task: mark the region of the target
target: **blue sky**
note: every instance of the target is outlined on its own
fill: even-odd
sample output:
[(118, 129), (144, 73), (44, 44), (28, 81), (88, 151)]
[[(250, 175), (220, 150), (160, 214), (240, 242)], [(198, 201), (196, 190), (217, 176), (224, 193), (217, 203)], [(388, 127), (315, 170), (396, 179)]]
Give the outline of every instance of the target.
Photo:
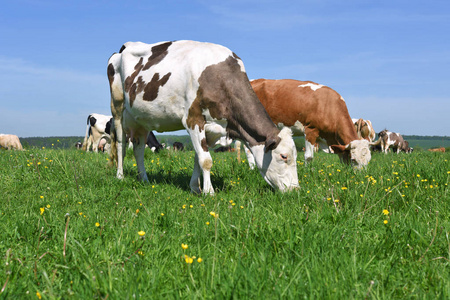
[(239, 55), (244, 62), (249, 78), (258, 78), (311, 80), (332, 87), (345, 98), (351, 117), (371, 120), (377, 132), (386, 129), (408, 135), (450, 135), (450, 1), (356, 0), (337, 1), (329, 0), (254, 0), (143, 1), (87, 0), (70, 1), (38, 0), (3, 1), (0, 13), (0, 133), (16, 134), (21, 137), (42, 136), (84, 136), (87, 116), (92, 112), (110, 114), (110, 99), (106, 70), (107, 59), (127, 41), (154, 42), (187, 39), (211, 42), (226, 46)]

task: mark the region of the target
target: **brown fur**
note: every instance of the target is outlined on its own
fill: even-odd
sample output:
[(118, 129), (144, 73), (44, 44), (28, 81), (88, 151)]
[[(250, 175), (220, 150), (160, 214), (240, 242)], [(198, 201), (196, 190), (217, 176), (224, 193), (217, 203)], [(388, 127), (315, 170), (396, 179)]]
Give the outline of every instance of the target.
[(314, 91), (308, 87), (297, 87), (300, 85), (313, 82), (307, 81), (300, 81), (287, 79), (283, 80), (275, 80), (259, 79), (251, 82), (252, 86), (261, 102), (269, 114), (272, 120), (275, 124), (282, 123), (286, 126), (292, 126), (298, 121), (302, 123), (305, 128), (305, 138), (314, 146), (318, 137), (325, 139), (329, 145), (346, 145), (352, 141), (359, 139), (350, 117), (345, 103), (337, 92), (328, 87), (324, 86)]
[(440, 152), (445, 153), (446, 151), (447, 150), (443, 147), (439, 147), (441, 148), (429, 149), (428, 150), (428, 151), (433, 152)]

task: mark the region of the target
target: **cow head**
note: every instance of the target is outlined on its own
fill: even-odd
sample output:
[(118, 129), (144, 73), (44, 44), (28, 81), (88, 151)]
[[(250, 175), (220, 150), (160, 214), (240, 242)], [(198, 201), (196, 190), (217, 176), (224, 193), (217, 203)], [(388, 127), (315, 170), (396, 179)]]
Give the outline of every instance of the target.
[(261, 174), (268, 184), (275, 188), (276, 188), (283, 192), (298, 187), (298, 178), (296, 161), (297, 159), (297, 151), (292, 136), (292, 130), (286, 127), (281, 130), (276, 139), (268, 139), (265, 144), (251, 147), (250, 148), (255, 158), (256, 163)]
[(369, 142), (366, 140), (355, 140), (346, 145), (333, 145), (331, 146), (334, 152), (340, 154), (340, 155), (344, 162), (353, 164), (351, 165), (359, 169), (366, 167), (369, 162), (371, 158), (371, 153), (369, 147)]

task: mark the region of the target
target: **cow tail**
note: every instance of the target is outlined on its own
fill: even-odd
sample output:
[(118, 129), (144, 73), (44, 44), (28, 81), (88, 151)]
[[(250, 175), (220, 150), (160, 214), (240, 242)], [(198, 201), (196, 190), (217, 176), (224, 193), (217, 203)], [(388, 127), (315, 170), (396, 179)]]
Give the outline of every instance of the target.
[(87, 142), (89, 131), (90, 123), (90, 119), (91, 115), (89, 115), (87, 119), (87, 126), (85, 136), (82, 147), (82, 150), (85, 151), (87, 150)]
[(114, 53), (108, 60), (107, 74), (109, 82), (110, 87), (111, 99), (111, 112), (114, 120), (111, 124), (111, 141), (110, 164), (112, 166), (117, 166), (118, 161), (117, 136), (118, 134), (122, 134), (122, 132), (117, 133), (115, 122), (121, 122), (122, 118), (122, 114), (124, 109), (124, 93), (122, 84), (122, 80), (120, 71), (121, 59), (121, 53)]

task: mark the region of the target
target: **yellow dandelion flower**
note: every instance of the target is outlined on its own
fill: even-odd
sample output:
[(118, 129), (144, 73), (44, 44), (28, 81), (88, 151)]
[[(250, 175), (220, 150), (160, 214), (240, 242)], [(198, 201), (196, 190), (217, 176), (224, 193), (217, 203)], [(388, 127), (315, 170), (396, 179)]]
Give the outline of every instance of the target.
[(216, 216), (215, 212), (210, 212), (210, 215), (214, 217), (216, 217)]
[(161, 213), (161, 216), (164, 216), (164, 213)]
[(347, 187), (341, 187), (342, 190), (347, 190)]
[(188, 250), (188, 245), (183, 243), (181, 245), (182, 249), (186, 250), (187, 248)]
[(45, 207), (50, 208), (51, 206), (49, 204)]
[(199, 263), (201, 263), (203, 261), (202, 258), (198, 258), (197, 261)]
[(240, 206), (241, 209), (245, 208), (243, 207), (245, 206)]
[(136, 209), (136, 214), (138, 214), (139, 213), (139, 209)]
[(40, 198), (41, 199), (43, 199), (45, 197), (41, 195)]
[(384, 220), (383, 223), (386, 224), (388, 223), (388, 220)]
[(79, 215), (83, 215), (83, 212), (79, 212)]
[(210, 225), (210, 223), (208, 222), (206, 222), (206, 225)]
[(339, 201), (339, 199), (334, 200), (335, 203), (338, 203)]
[(42, 207), (40, 209), (40, 214), (42, 215), (44, 213), (45, 209), (46, 208)]
[(193, 263), (193, 258), (192, 258), (188, 256), (185, 258), (186, 263), (191, 264)]
[(384, 215), (388, 215), (389, 213), (390, 212), (386, 209), (384, 209), (383, 212)]
[(139, 231), (138, 234), (140, 236), (144, 236), (145, 235), (145, 231)]
[[(42, 298), (41, 294), (38, 292), (36, 292), (36, 296), (40, 299)], [(43, 148), (44, 148), (44, 147), (43, 146)]]
[(190, 205), (190, 208), (193, 208), (193, 205)]
[(133, 165), (133, 167), (137, 166), (135, 162)]

